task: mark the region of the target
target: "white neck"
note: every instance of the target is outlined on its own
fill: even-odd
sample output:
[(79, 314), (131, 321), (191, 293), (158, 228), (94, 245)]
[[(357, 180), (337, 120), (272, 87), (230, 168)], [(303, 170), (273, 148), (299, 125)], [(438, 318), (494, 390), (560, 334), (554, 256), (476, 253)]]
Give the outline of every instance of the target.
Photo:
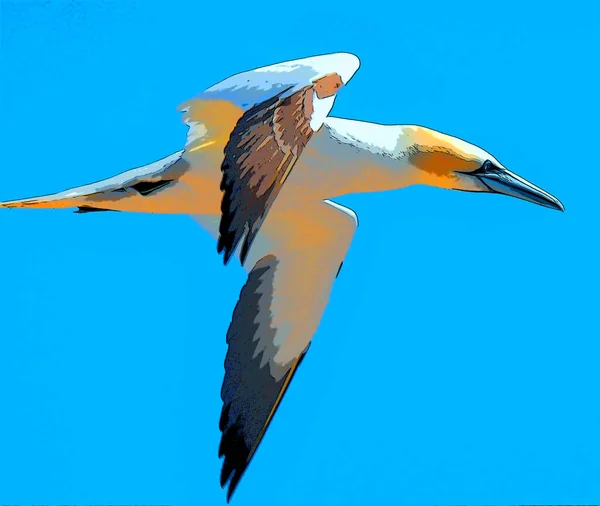
[(315, 162), (332, 174), (333, 178), (327, 178), (326, 186), (331, 198), (337, 196), (353, 193), (373, 192), (401, 188), (414, 183), (414, 169), (408, 162), (408, 152), (409, 148), (406, 144), (402, 126), (393, 126), (329, 117), (309, 145), (317, 152)]

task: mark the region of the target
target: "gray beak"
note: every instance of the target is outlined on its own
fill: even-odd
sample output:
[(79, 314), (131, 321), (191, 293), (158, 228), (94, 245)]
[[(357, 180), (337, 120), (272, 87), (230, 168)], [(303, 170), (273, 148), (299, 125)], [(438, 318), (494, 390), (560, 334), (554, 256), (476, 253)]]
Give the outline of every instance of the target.
[(555, 197), (545, 191), (506, 169), (497, 167), (488, 162), (481, 169), (471, 174), (478, 178), (491, 192), (507, 195), (521, 199), (546, 207), (564, 212), (565, 209), (562, 203)]

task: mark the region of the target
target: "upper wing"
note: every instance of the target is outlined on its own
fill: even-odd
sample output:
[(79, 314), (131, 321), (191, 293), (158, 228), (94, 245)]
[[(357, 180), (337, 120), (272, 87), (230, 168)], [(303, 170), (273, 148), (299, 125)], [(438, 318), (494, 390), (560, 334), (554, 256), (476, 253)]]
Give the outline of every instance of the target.
[[(223, 150), (235, 125), (246, 111), (270, 99), (286, 90), (290, 95), (309, 85), (317, 82), (322, 97), (328, 94), (327, 85), (332, 86), (331, 78), (321, 80), (334, 72), (339, 75), (343, 83), (347, 84), (359, 67), (360, 63), (357, 57), (348, 53), (335, 53), (289, 61), (247, 71), (234, 75), (212, 86), (203, 92), (179, 106), (179, 110), (184, 112), (183, 120), (189, 127), (185, 152), (190, 152), (207, 147)], [(329, 108), (317, 107), (313, 118), (316, 125), (327, 116), (333, 100), (324, 100), (324, 105), (331, 101)]]
[(224, 261), (227, 263), (244, 234), (247, 234), (240, 253), (240, 260), (244, 262), (252, 242), (265, 216), (299, 156), (314, 132), (309, 123), (313, 113), (313, 86), (308, 86), (285, 98), (281, 98), (287, 90), (247, 111), (237, 124), (225, 149), (225, 156), (222, 166), (223, 175), (220, 189), (224, 191), (221, 207), (222, 215), (218, 245), (218, 252), (224, 251)]
[(328, 300), (333, 283), (348, 249), (357, 225), (356, 215), (351, 211), (331, 202), (325, 201), (271, 215), (262, 228), (247, 264), (253, 265), (234, 311), (232, 321), (227, 334), (228, 351), (225, 362), (225, 376), (221, 393), (223, 407), (219, 425), (222, 432), (219, 455), (224, 457), (221, 475), (221, 486), (229, 483), (228, 500), (232, 495), (255, 452), (302, 359), (317, 328)]
[[(224, 192), (221, 209), (222, 213), (218, 251), (223, 253), (226, 264), (245, 235), (240, 254), (242, 263), (268, 211), (302, 151), (314, 132), (319, 129), (333, 105), (337, 91), (348, 82), (359, 67), (359, 61), (354, 55), (339, 53), (283, 63), (234, 76), (208, 90), (192, 103), (192, 107), (207, 108), (208, 103), (216, 104), (224, 101), (230, 105), (221, 107), (228, 112), (224, 115), (212, 113), (214, 128), (206, 124), (187, 106), (187, 121), (194, 130), (194, 138), (187, 141), (200, 145), (189, 148), (193, 150), (208, 145), (221, 145), (223, 132), (230, 132), (224, 151), (221, 188)], [(235, 114), (228, 111), (233, 107), (241, 111), (234, 123)], [(219, 132), (219, 139), (211, 138), (210, 128)]]

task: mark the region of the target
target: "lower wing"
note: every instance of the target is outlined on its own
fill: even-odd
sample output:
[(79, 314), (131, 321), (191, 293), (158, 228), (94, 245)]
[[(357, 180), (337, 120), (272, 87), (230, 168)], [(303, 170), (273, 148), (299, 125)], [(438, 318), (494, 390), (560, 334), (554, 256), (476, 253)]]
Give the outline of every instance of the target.
[(224, 458), (221, 476), (221, 486), (229, 484), (228, 495), (229, 500), (255, 453), (294, 375), (306, 352), (328, 302), (333, 284), (354, 235), (357, 224), (356, 216), (351, 210), (325, 200), (271, 215), (265, 222), (245, 264), (249, 272), (248, 279), (240, 294), (227, 335), (228, 350), (225, 362), (225, 375), (221, 394), (223, 405), (219, 428), (223, 432), (218, 455)]

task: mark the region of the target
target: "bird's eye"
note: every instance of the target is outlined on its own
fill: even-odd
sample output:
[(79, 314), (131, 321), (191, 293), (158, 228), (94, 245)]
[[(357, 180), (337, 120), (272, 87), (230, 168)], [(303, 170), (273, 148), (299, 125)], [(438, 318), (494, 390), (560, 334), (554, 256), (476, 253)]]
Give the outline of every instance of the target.
[(486, 160), (482, 165), (482, 166), (475, 170), (476, 171), (471, 172), (471, 176), (472, 175), (484, 174), (489, 172), (493, 169), (494, 166), (490, 160)]

